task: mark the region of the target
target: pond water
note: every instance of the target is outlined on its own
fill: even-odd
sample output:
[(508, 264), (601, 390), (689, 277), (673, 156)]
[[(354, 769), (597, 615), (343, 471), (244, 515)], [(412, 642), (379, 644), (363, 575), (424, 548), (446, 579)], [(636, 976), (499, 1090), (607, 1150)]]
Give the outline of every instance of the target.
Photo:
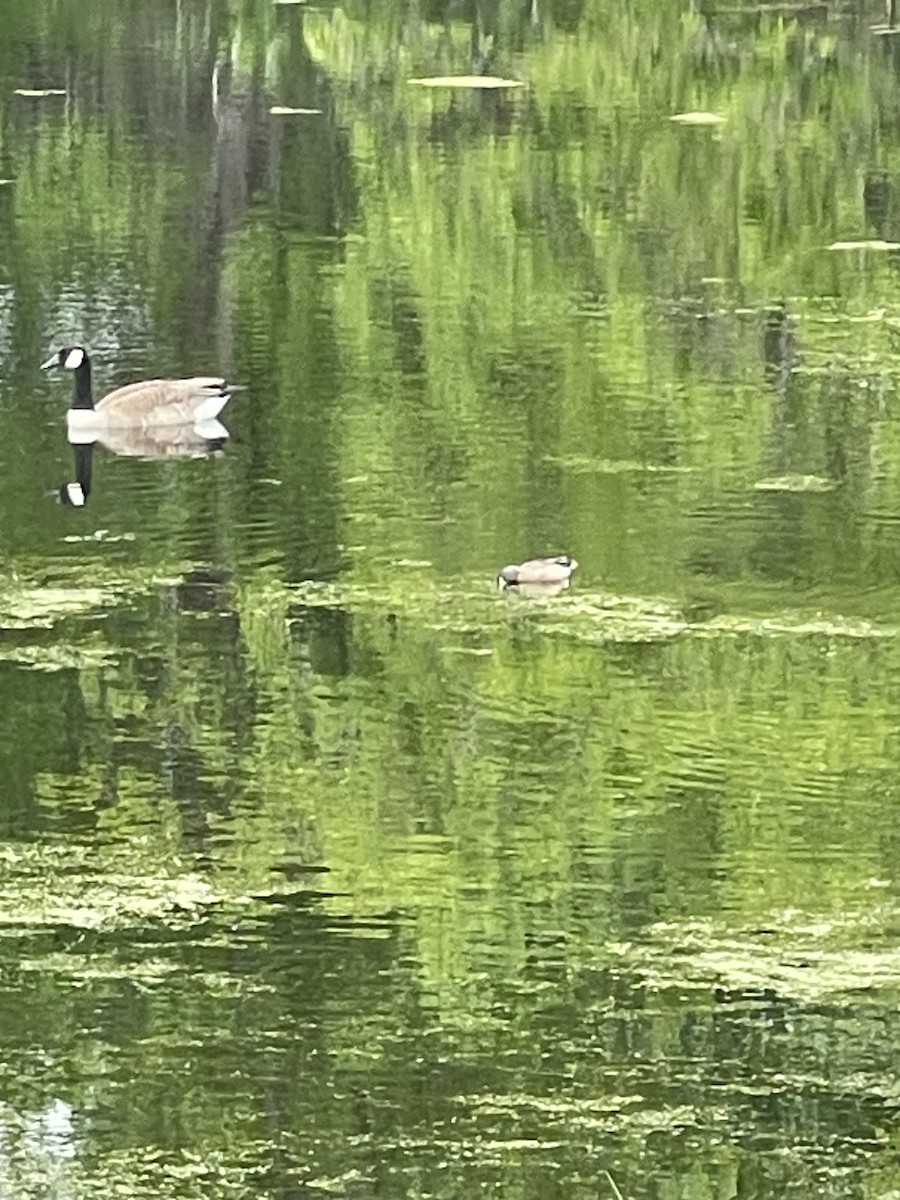
[[(0, 0), (0, 1192), (5, 1199), (514, 1197), (530, 1200), (900, 1196), (900, 1014), (900, 45), (878, 3), (680, 5), (656, 0), (314, 5), (241, 0)], [(54, 349), (89, 346), (97, 395), (129, 380), (221, 372), (244, 386), (221, 415), (229, 436), (176, 448), (137, 434), (74, 447), (66, 436), (72, 375), (39, 370)], [(570, 588), (552, 596), (498, 592), (493, 581), (506, 563), (567, 551), (580, 561)], [(476, 73), (522, 87), (427, 87), (409, 80)], [(59, 487), (80, 480), (84, 505), (60, 504)]]

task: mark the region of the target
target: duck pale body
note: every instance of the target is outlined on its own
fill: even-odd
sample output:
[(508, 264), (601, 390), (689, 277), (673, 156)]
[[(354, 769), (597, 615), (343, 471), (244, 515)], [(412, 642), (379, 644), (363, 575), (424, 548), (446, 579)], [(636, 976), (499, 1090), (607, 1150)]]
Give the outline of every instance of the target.
[(519, 564), (512, 564), (503, 568), (498, 577), (498, 584), (501, 589), (526, 585), (533, 586), (556, 587), (567, 586), (572, 572), (579, 566), (576, 560), (567, 555), (561, 555), (544, 558), (535, 558)]

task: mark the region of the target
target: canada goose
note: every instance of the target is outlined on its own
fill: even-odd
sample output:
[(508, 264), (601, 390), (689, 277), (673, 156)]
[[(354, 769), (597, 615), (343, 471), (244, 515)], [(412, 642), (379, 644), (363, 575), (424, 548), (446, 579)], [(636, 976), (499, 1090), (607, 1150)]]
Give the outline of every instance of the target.
[(507, 588), (527, 586), (557, 590), (568, 585), (571, 574), (579, 566), (576, 560), (566, 555), (532, 559), (517, 565), (515, 564), (504, 567), (496, 580), (501, 591)]
[(59, 350), (40, 366), (44, 369), (59, 367), (74, 371), (74, 398), (67, 414), (68, 429), (89, 430), (163, 425), (198, 426), (215, 418), (238, 387), (227, 383), (220, 377), (199, 377), (180, 379), (161, 379), (142, 381), (120, 387), (94, 403), (91, 382), (91, 359), (83, 346), (68, 346)]

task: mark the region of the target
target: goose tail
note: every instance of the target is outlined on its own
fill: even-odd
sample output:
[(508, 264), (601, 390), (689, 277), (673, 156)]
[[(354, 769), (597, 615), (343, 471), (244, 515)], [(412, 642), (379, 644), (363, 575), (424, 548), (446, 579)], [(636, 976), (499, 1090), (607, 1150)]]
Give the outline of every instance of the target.
[(223, 382), (214, 389), (207, 390), (200, 394), (193, 407), (194, 422), (202, 422), (215, 419), (225, 406), (234, 393), (243, 389), (241, 385), (228, 384)]
[(228, 391), (210, 396), (201, 398), (193, 411), (194, 419), (196, 423), (212, 420), (218, 415), (228, 402), (229, 396)]

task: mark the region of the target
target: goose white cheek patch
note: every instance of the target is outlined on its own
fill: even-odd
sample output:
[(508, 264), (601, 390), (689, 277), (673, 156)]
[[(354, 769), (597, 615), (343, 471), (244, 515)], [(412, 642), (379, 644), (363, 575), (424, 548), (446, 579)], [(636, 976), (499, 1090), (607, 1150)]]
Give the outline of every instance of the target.
[(72, 348), (69, 352), (64, 362), (65, 369), (76, 369), (81, 366), (84, 360), (84, 351), (80, 348)]
[(85, 503), (85, 496), (82, 486), (76, 482), (71, 482), (66, 485), (67, 494), (70, 504), (75, 507), (82, 507)]

